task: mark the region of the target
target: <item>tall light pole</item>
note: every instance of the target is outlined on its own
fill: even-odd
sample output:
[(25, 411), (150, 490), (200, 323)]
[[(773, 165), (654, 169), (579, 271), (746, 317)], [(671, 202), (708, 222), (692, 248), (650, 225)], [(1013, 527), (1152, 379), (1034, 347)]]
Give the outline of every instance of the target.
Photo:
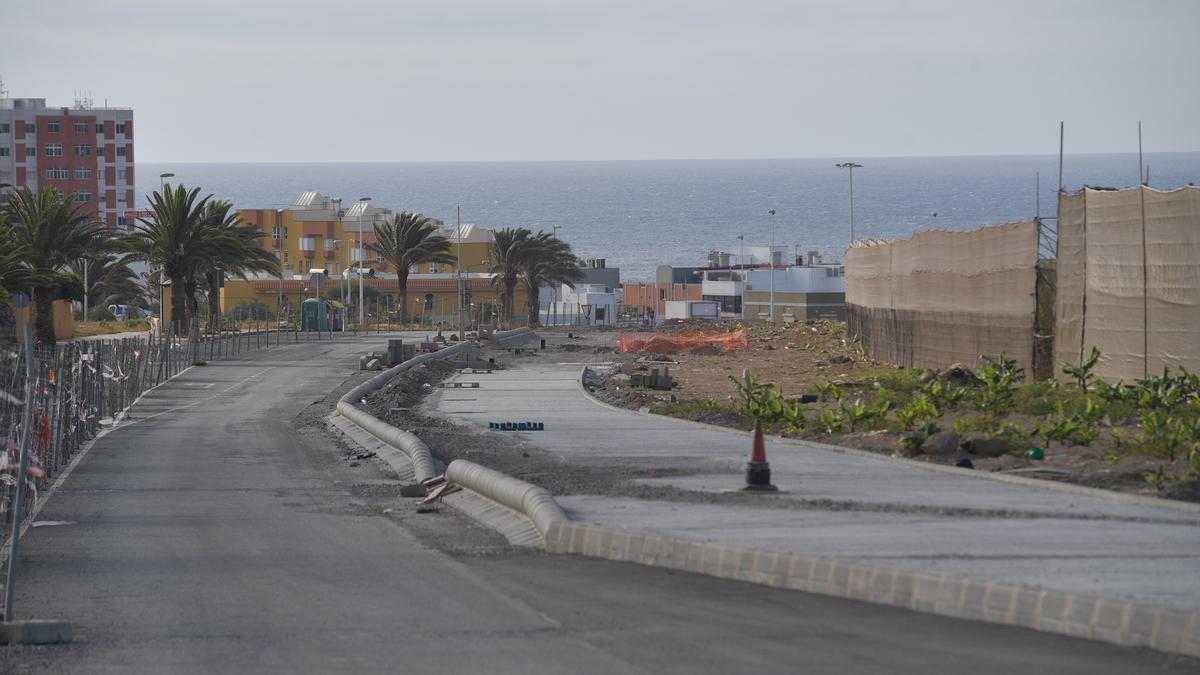
[(363, 219), (370, 201), (371, 197), (361, 197), (358, 201), (363, 204), (359, 214), (358, 241), (358, 252), (359, 261), (358, 270), (359, 286), (358, 309), (358, 324), (360, 328), (364, 325), (364, 287), (362, 267), (365, 257), (363, 249)]
[(464, 290), (462, 272), (462, 239), (461, 206), (456, 204), (456, 219), (457, 251), (455, 264), (456, 270), (457, 284), (459, 303), (459, 338), (460, 342), (465, 341), (465, 322), (464, 318), (465, 306)]
[[(561, 284), (558, 284), (552, 288), (553, 295), (554, 319), (554, 325), (558, 326), (558, 291)], [(557, 239), (557, 231), (565, 226), (555, 225), (552, 228), (552, 236)]]
[(770, 274), (770, 320), (772, 324), (775, 322), (775, 291), (774, 258), (776, 223), (776, 210), (771, 208), (768, 212), (772, 220), (772, 224), (771, 243), (768, 254), (768, 259)]
[(160, 194), (165, 188), (165, 179), (170, 178), (176, 177), (174, 173), (167, 172), (160, 174)]
[(850, 233), (850, 241), (852, 244), (855, 240), (854, 215), (854, 199), (853, 176), (853, 170), (857, 168), (862, 168), (862, 165), (854, 162), (838, 163), (835, 167), (849, 169), (849, 211)]
[[(343, 311), (348, 305), (350, 291), (348, 287), (350, 263), (350, 253), (351, 247), (349, 244), (355, 243), (353, 239), (335, 239), (331, 242), (339, 246), (342, 243), (347, 243), (346, 252), (346, 264), (342, 274), (343, 279), (343, 283), (339, 285), (339, 297), (343, 303)], [(342, 325), (343, 329), (342, 332), (345, 333), (347, 321), (344, 312)]]

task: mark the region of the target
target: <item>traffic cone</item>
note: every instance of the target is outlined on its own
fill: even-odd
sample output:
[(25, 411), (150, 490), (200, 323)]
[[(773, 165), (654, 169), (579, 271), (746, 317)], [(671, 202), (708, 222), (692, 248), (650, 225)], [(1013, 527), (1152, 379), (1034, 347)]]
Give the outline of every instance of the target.
[(754, 437), (750, 459), (746, 468), (746, 485), (743, 489), (749, 491), (774, 491), (778, 489), (770, 481), (770, 466), (766, 459), (765, 446), (761, 419), (757, 419), (754, 431)]

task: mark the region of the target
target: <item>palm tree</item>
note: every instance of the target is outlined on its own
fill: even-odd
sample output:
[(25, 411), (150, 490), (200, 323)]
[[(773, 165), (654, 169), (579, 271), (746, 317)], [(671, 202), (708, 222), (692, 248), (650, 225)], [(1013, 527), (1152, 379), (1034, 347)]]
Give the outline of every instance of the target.
[(439, 227), (428, 218), (419, 213), (403, 212), (394, 216), (392, 220), (374, 227), (376, 242), (367, 244), (366, 248), (376, 253), (396, 269), (398, 285), (399, 303), (398, 322), (404, 324), (408, 298), (407, 283), (411, 268), (421, 263), (447, 263), (456, 262), (456, 257), (450, 253), (451, 241), (446, 237), (437, 233)]
[(584, 275), (569, 244), (550, 233), (539, 231), (522, 246), (529, 248), (521, 257), (521, 278), (527, 291), (528, 324), (533, 327), (540, 325), (540, 287), (544, 285), (565, 284), (574, 289), (574, 283), (583, 279)]
[(495, 265), (491, 268), (493, 285), (497, 284), (501, 285), (501, 309), (505, 324), (512, 320), (515, 291), (519, 282), (522, 269), (522, 256), (531, 249), (526, 245), (530, 240), (531, 231), (525, 228), (506, 228), (494, 231), (494, 251)]
[(80, 278), (87, 280), (85, 291), (90, 308), (102, 307), (111, 304), (139, 304), (144, 295), (145, 290), (132, 266), (133, 260), (132, 256), (120, 254), (105, 250), (94, 254), (80, 257), (70, 263), (70, 271)]
[(223, 200), (209, 202), (205, 216), (212, 231), (211, 236), (223, 242), (215, 258), (204, 261), (202, 273), (204, 277), (208, 299), (208, 313), (211, 331), (214, 322), (221, 312), (220, 301), (221, 276), (239, 276), (259, 272), (278, 274), (279, 266), (276, 256), (259, 245), (259, 240), (265, 235), (256, 226), (245, 222), (233, 208), (232, 202)]
[(194, 289), (196, 275), (206, 262), (216, 258), (223, 243), (222, 238), (213, 236), (211, 224), (206, 215), (210, 195), (199, 199), (200, 188), (187, 189), (182, 185), (173, 187), (168, 183), (161, 192), (153, 192), (148, 198), (154, 216), (140, 219), (134, 226), (135, 233), (123, 239), (124, 246), (138, 259), (159, 270), (171, 287), (172, 324), (177, 334), (184, 333), (188, 318), (189, 305), (187, 301), (188, 285)]
[(61, 192), (54, 188), (41, 188), (35, 193), (27, 187), (11, 195), (5, 209), (13, 252), (18, 252), (26, 270), (36, 305), (35, 327), (38, 341), (51, 346), (56, 342), (53, 319), (53, 302), (55, 275), (72, 261), (99, 244), (103, 239), (105, 231), (93, 214), (75, 201), (74, 195), (64, 198)]

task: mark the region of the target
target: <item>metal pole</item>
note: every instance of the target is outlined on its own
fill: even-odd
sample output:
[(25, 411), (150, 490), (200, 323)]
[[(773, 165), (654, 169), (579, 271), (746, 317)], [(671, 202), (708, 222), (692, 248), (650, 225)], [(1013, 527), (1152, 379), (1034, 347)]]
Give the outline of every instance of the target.
[(1063, 157), (1064, 149), (1065, 127), (1064, 122), (1060, 120), (1060, 147), (1058, 169), (1058, 192), (1063, 193)]
[(364, 206), (363, 211), (360, 215), (358, 232), (359, 240), (359, 262), (358, 269), (359, 287), (358, 310), (358, 323), (362, 325), (364, 318), (364, 285), (362, 269), (365, 256), (363, 252), (363, 238), (362, 215), (365, 214), (366, 207)]
[(459, 333), (460, 342), (465, 340), (465, 323), (464, 319), (465, 303), (462, 273), (462, 237), (461, 214), (461, 206), (456, 206), (456, 226), (458, 243), (457, 248), (456, 270), (458, 295)]
[(770, 278), (770, 323), (775, 323), (775, 286), (774, 263), (775, 232), (776, 228), (776, 213), (775, 209), (770, 209), (769, 214), (771, 215), (772, 223), (771, 245), (768, 253), (768, 257)]
[(854, 199), (854, 194), (853, 171), (855, 166), (852, 162), (849, 168), (849, 204), (850, 226), (850, 232), (851, 244), (855, 241)]
[(23, 329), (26, 355), (26, 379), (24, 433), (21, 443), (17, 477), (17, 490), (13, 518), (5, 590), (4, 613), (4, 621), (8, 623), (13, 621), (13, 605), (15, 593), (15, 581), (23, 503), (24, 498), (29, 449), (32, 436), (34, 384), (34, 371), (32, 322), (27, 322)]

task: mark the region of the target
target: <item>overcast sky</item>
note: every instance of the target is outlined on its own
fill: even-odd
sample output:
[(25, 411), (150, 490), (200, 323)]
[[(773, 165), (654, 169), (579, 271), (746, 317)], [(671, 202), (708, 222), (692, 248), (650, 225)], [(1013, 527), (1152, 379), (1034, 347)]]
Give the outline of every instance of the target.
[(5, 3), (0, 12), (0, 73), (11, 96), (44, 97), (52, 104), (70, 104), (76, 90), (89, 90), (97, 104), (134, 107), (139, 161), (395, 161), (889, 156), (1054, 153), (1059, 119), (1067, 121), (1067, 152), (1136, 152), (1136, 122), (1143, 120), (1147, 151), (1200, 151), (1200, 1), (849, 0), (833, 2), (738, 0), (430, 0), (35, 0)]

